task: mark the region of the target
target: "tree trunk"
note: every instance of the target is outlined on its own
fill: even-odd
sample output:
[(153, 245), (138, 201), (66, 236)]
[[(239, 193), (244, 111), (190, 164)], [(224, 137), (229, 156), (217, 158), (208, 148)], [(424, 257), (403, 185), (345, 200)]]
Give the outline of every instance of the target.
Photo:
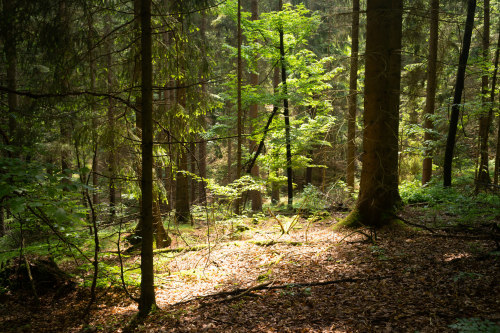
[(366, 226), (379, 227), (389, 224), (392, 219), (392, 213), (399, 204), (400, 198), (398, 191), (398, 138), (401, 59), (402, 13), (402, 2), (398, 0), (374, 0), (368, 2), (367, 13), (367, 29), (364, 112), (363, 154), (359, 196), (356, 207), (359, 214), (359, 223)]
[(347, 146), (347, 174), (346, 176), (347, 184), (352, 194), (354, 191), (355, 174), (356, 164), (356, 148), (355, 144), (356, 130), (357, 93), (357, 83), (359, 40), (359, 13), (360, 9), (359, 0), (353, 0), (352, 30), (351, 35), (352, 40), (351, 47), (351, 52), (349, 92), (349, 105), (347, 121), (348, 123)]
[[(287, 188), (287, 193), (288, 197), (287, 208), (292, 211), (293, 208), (293, 186), (292, 163), (291, 149), (290, 136), (290, 122), (288, 101), (287, 92), (287, 79), (286, 66), (284, 44), (284, 36), (283, 25), (281, 21), (279, 30), (280, 42), (280, 56), (282, 85), (284, 98), (283, 102), (284, 108), (285, 132), (286, 160)], [(279, 0), (279, 6), (281, 12), (283, 5), (282, 0)]]
[[(498, 36), (497, 46), (495, 54), (495, 58), (494, 62), (495, 66), (494, 72), (492, 80), (492, 88), (490, 94), (490, 111), (492, 114), (495, 97), (495, 94), (497, 78), (499, 61), (500, 43), (500, 23), (499, 25), (499, 38)], [(495, 161), (494, 180), (494, 184), (498, 186), (498, 180), (500, 165), (500, 118), (499, 116), (498, 124), (498, 128), (497, 143)]]
[(181, 224), (185, 223), (189, 223), (190, 217), (189, 192), (188, 181), (188, 177), (181, 171), (187, 171), (188, 167), (188, 162), (187, 153), (183, 146), (180, 146), (178, 154), (178, 163), (177, 167), (178, 171), (176, 177), (176, 193), (175, 197), (176, 217), (176, 222)]
[[(107, 37), (106, 44), (107, 80), (107, 89), (109, 94), (108, 101), (107, 119), (108, 121), (108, 162), (109, 196), (109, 215), (110, 223), (112, 223), (116, 214), (116, 197), (115, 172), (116, 168), (115, 153), (115, 137), (114, 139), (115, 131), (114, 106), (114, 101), (111, 96), (113, 88), (112, 65), (112, 40)], [(105, 28), (105, 34), (109, 35), (111, 31), (110, 23), (111, 19), (109, 15), (106, 17)]]
[[(271, 197), (271, 201), (274, 206), (280, 202), (280, 185), (276, 182), (272, 182)], [(278, 93), (278, 89), (280, 77), (280, 72), (278, 66), (276, 66), (274, 70), (273, 79), (274, 94), (277, 95)], [(277, 112), (279, 108), (278, 106), (278, 102), (276, 99), (273, 112), (275, 111)], [(276, 175), (277, 177), (279, 172), (277, 169), (276, 171)], [(267, 123), (270, 125), (272, 120)], [(263, 144), (263, 141), (260, 142)]]
[(453, 103), (451, 113), (449, 129), (446, 145), (443, 174), (443, 184), (446, 188), (451, 186), (452, 172), (452, 166), (458, 121), (461, 98), (464, 87), (465, 73), (469, 52), (474, 21), (474, 17), (476, 6), (476, 0), (468, 0), (467, 16), (463, 39), (462, 48), (459, 60)]
[[(176, 212), (176, 223), (189, 223), (190, 217), (189, 185), (189, 180), (187, 176), (183, 171), (188, 171), (188, 152), (185, 146), (181, 144), (178, 147), (177, 165), (176, 184), (175, 204)], [(186, 107), (186, 88), (177, 88), (177, 102), (184, 110)], [(186, 125), (183, 120), (179, 120), (179, 128), (184, 128)], [(183, 86), (184, 82), (178, 81), (178, 86)]]
[[(252, 190), (249, 194), (252, 205), (252, 211), (257, 212), (262, 210), (262, 199), (261, 192), (257, 190)], [(253, 125), (258, 117), (258, 104), (252, 104), (249, 109), (250, 125), (250, 131), (252, 134), (254, 130)], [(254, 21), (258, 20), (258, 0), (251, 0), (251, 20)], [(259, 83), (259, 74), (251, 72), (250, 75), (250, 85), (257, 87)], [(260, 177), (259, 176), (259, 168), (255, 163), (251, 170), (251, 175), (256, 178)], [(249, 151), (254, 152), (257, 146), (257, 142), (253, 140), (249, 140)]]
[(425, 130), (424, 137), (424, 155), (422, 174), (422, 186), (429, 182), (432, 176), (432, 157), (433, 153), (432, 148), (432, 142), (435, 138), (432, 132), (434, 128), (432, 118), (434, 114), (435, 106), (436, 87), (437, 75), (437, 54), (439, 26), (439, 0), (432, 0), (430, 12), (430, 25), (429, 46), (426, 93), (425, 117), (424, 130)]
[[(201, 138), (202, 139), (198, 146), (198, 152), (199, 174), (202, 179), (207, 179), (207, 142)], [(201, 20), (200, 35), (201, 33), (202, 46), (201, 46), (203, 54), (206, 54), (205, 46), (206, 42), (206, 13), (204, 10), (201, 14), (202, 16)], [(200, 204), (201, 205), (206, 203), (206, 190), (205, 181), (203, 180), (198, 183), (198, 188)], [(201, 78), (202, 83), (201, 86), (202, 94), (203, 98), (207, 98), (207, 86), (204, 81), (205, 73), (202, 73)], [(202, 114), (200, 119), (203, 130), (207, 130), (207, 118), (206, 114)]]
[[(99, 197), (97, 189), (98, 187), (98, 164), (99, 160), (98, 149), (98, 133), (97, 131), (98, 127), (97, 116), (96, 103), (94, 97), (89, 97), (91, 98), (90, 109), (92, 117), (92, 145), (94, 150), (93, 154), (92, 163), (92, 185), (94, 189), (92, 193), (92, 202), (95, 208), (99, 203)], [(89, 14), (88, 27), (89, 31), (88, 38), (88, 43), (90, 79), (90, 89), (93, 93), (95, 91), (96, 77), (96, 66), (92, 49), (93, 49), (93, 29), (94, 25), (93, 18), (92, 14)]]
[[(237, 3), (237, 156), (236, 179), (239, 179), (241, 176), (241, 169), (242, 147), (242, 120), (243, 116), (242, 111), (241, 90), (242, 78), (242, 64), (241, 53), (242, 39), (241, 16), (241, 0), (238, 0)], [(235, 210), (236, 214), (240, 214), (240, 201), (238, 198), (235, 202)]]
[(10, 91), (7, 95), (9, 112), (8, 117), (9, 143), (16, 146), (18, 142), (16, 132), (17, 125), (16, 116), (19, 106), (19, 95), (13, 92), (17, 90), (17, 45), (15, 27), (16, 20), (15, 16), (15, 2), (11, 0), (4, 0), (3, 5), (5, 13), (4, 17), (8, 17), (8, 22), (6, 22), (6, 30), (5, 35), (4, 50), (7, 62), (7, 86)]
[(146, 316), (151, 310), (155, 303), (153, 260), (153, 180), (152, 176), (153, 164), (153, 133), (152, 110), (152, 49), (151, 26), (151, 0), (141, 0), (141, 9), (140, 13), (141, 23), (141, 59), (142, 77), (141, 84), (142, 106), (142, 172), (141, 183), (142, 207), (141, 211), (142, 225), (141, 272), (141, 291), (139, 303), (139, 316)]
[[(313, 168), (309, 166), (306, 168), (305, 183), (307, 185), (312, 184), (312, 178)], [(313, 150), (309, 150), (307, 154), (309, 158), (313, 159)]]
[[(189, 165), (191, 174), (197, 174), (197, 170), (196, 151), (196, 145), (194, 142), (190, 142), (189, 147), (189, 153), (190, 161)], [(197, 180), (190, 176), (189, 179), (190, 197), (190, 201), (191, 205), (197, 203), (196, 191), (197, 185)]]
[[(227, 141), (227, 184), (231, 183), (233, 181), (232, 162), (232, 140), (233, 139), (229, 138), (225, 141)], [(231, 114), (231, 109), (230, 105), (226, 105), (226, 107), (227, 115), (230, 116)], [(230, 136), (234, 134), (234, 132), (230, 129), (228, 133), (229, 135), (227, 136)]]
[[(476, 190), (479, 190), (480, 187), (491, 182), (488, 167), (489, 154), (488, 153), (488, 139), (492, 116), (492, 109), (488, 105), (488, 101), (489, 99), (487, 95), (489, 86), (488, 83), (489, 74), (487, 70), (484, 70), (481, 83), (481, 90), (482, 110), (479, 121), (479, 161), (476, 184)], [(490, 0), (484, 0), (483, 17), (484, 20), (483, 25), (482, 48), (483, 62), (489, 62), (490, 26)]]

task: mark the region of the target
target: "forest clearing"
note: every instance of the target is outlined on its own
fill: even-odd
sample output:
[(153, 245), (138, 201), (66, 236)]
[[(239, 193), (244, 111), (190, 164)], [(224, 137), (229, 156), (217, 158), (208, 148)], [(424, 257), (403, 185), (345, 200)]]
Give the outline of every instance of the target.
[[(0, 331), (5, 332), (316, 332), (496, 332), (500, 329), (500, 265), (499, 230), (493, 231), (483, 225), (496, 210), (481, 211), (481, 218), (473, 225), (456, 224), (457, 216), (409, 205), (400, 215), (405, 220), (422, 222), (426, 227), (406, 227), (396, 231), (381, 231), (375, 236), (367, 229), (334, 231), (333, 226), (346, 213), (322, 214), (299, 218), (287, 234), (283, 234), (278, 222), (272, 217), (259, 220), (247, 218), (232, 226), (215, 227), (210, 245), (207, 244), (207, 228), (203, 226), (171, 231), (174, 243), (171, 250), (155, 254), (155, 288), (157, 309), (153, 311), (145, 322), (133, 325), (138, 306), (122, 289), (117, 267), (119, 263), (115, 253), (102, 257), (107, 269), (97, 293), (96, 303), (88, 314), (89, 288), (73, 287), (62, 294), (55, 288), (43, 291), (37, 303), (26, 279), (24, 289), (3, 295), (0, 310)], [(125, 277), (132, 294), (137, 294), (138, 254), (124, 257)], [(68, 262), (62, 266), (71, 271), (75, 269), (75, 263)], [(279, 216), (284, 222), (290, 218)]]
[(0, 0), (0, 332), (471, 332), (500, 333), (500, 120), (498, 72), (500, 56), (500, 0)]

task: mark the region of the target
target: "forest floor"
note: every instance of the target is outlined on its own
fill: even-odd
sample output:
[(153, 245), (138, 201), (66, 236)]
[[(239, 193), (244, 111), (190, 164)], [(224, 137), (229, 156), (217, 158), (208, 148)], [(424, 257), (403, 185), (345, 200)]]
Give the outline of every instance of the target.
[[(210, 246), (202, 246), (192, 251), (158, 253), (156, 260), (156, 297), (158, 308), (142, 323), (128, 331), (139, 332), (455, 332), (461, 327), (463, 332), (500, 332), (500, 254), (493, 241), (468, 233), (450, 233), (411, 229), (378, 233), (376, 240), (367, 240), (368, 230), (363, 234), (350, 231), (332, 231), (332, 227), (343, 214), (334, 212), (333, 217), (317, 221), (301, 219), (289, 234), (282, 235), (276, 219), (272, 218), (249, 225), (249, 229), (227, 238), (221, 237)], [(45, 293), (37, 306), (29, 292), (3, 295), (0, 304), (0, 332), (123, 332), (137, 313), (137, 305), (117, 286), (98, 290), (97, 301), (84, 324), (83, 314), (89, 298), (89, 290), (79, 287), (65, 294)], [(410, 207), (400, 214), (408, 221), (425, 224), (426, 217), (420, 209)], [(194, 232), (201, 236), (208, 231), (200, 226)], [(138, 256), (131, 256), (128, 261), (139, 261)]]

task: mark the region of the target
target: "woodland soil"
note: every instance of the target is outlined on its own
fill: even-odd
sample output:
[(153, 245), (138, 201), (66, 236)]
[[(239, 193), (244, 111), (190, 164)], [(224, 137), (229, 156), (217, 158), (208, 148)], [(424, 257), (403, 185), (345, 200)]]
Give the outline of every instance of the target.
[[(332, 231), (332, 227), (342, 215), (336, 217), (311, 223), (303, 221), (288, 235), (281, 236), (275, 222), (271, 220), (225, 241), (215, 242), (208, 247), (195, 251), (176, 253), (174, 259), (162, 260), (163, 254), (157, 254), (156, 273), (156, 292), (158, 308), (141, 324), (130, 330), (137, 332), (457, 332), (448, 326), (463, 318), (478, 318), (500, 323), (500, 257), (493, 241), (471, 237), (466, 234), (437, 236), (424, 230), (405, 230), (378, 232), (376, 240), (371, 241), (364, 235), (350, 231)], [(85, 323), (83, 314), (89, 298), (88, 289), (78, 288), (66, 294), (48, 293), (41, 296), (38, 305), (28, 291), (3, 294), (0, 305), (0, 332), (123, 332), (137, 312), (137, 305), (117, 286), (98, 289), (97, 301)], [(209, 295), (255, 286), (278, 287), (274, 289), (251, 290), (242, 295)], [(405, 209), (404, 218), (416, 222), (423, 220), (419, 210)], [(293, 284), (324, 282), (333, 283), (316, 286), (294, 286)], [(355, 279), (351, 282), (335, 280)]]

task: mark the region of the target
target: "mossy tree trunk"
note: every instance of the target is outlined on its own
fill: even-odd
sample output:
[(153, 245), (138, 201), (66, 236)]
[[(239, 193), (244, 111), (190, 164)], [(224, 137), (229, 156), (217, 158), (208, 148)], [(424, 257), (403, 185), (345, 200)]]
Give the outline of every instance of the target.
[(367, 13), (367, 29), (364, 116), (363, 151), (359, 198), (353, 216), (357, 217), (356, 224), (379, 228), (391, 222), (392, 214), (401, 201), (398, 191), (398, 139), (401, 60), (402, 12), (402, 2), (398, 0), (374, 0), (368, 2)]

